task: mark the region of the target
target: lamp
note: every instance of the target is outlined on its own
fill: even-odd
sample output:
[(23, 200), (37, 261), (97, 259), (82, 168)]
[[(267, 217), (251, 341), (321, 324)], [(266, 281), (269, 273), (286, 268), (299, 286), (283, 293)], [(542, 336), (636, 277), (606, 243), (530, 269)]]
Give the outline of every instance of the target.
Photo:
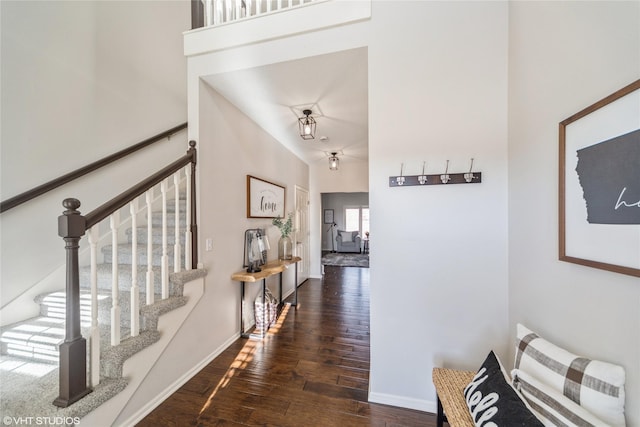
[(329, 169), (332, 170), (337, 170), (339, 165), (339, 158), (335, 155), (337, 155), (337, 152), (332, 152), (331, 155), (328, 160), (329, 160)]
[(306, 109), (302, 111), (305, 116), (298, 119), (300, 136), (305, 140), (310, 139), (314, 139), (316, 130), (316, 123), (315, 119), (311, 115), (312, 111), (310, 109)]

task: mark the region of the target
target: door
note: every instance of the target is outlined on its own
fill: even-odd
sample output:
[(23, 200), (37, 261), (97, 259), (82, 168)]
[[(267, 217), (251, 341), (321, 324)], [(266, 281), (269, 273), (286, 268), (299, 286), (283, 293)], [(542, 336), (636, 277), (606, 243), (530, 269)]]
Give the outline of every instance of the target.
[(298, 265), (298, 285), (309, 278), (310, 262), (310, 247), (309, 206), (309, 191), (299, 186), (295, 186), (295, 255), (301, 257), (301, 261)]

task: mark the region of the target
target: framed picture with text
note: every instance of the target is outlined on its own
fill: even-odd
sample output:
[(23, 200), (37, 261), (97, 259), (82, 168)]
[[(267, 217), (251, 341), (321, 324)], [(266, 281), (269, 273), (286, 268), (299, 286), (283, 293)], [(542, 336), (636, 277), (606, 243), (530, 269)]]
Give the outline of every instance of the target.
[(285, 187), (267, 181), (247, 174), (247, 218), (275, 218), (277, 217), (284, 218), (285, 208)]
[(561, 122), (559, 133), (559, 260), (629, 275), (640, 277), (640, 166), (640, 83), (640, 79), (632, 83)]

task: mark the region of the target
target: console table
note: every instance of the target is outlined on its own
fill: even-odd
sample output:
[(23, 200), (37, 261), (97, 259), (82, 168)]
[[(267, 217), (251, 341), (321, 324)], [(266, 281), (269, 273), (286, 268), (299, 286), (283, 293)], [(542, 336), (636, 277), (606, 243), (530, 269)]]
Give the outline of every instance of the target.
[(262, 281), (263, 309), (263, 324), (266, 325), (266, 316), (268, 311), (265, 303), (266, 289), (266, 279), (271, 276), (279, 273), (279, 297), (278, 314), (283, 306), (282, 297), (282, 272), (286, 270), (293, 263), (295, 267), (294, 288), (294, 302), (290, 305), (297, 306), (297, 263), (302, 259), (299, 257), (294, 257), (290, 260), (278, 260), (268, 262), (260, 267), (262, 271), (258, 272), (250, 273), (245, 270), (234, 273), (231, 277), (232, 280), (241, 282), (241, 301), (240, 314), (241, 336), (244, 338), (264, 337), (268, 327), (263, 328), (259, 334), (245, 333), (244, 317), (245, 295), (245, 282), (254, 283)]

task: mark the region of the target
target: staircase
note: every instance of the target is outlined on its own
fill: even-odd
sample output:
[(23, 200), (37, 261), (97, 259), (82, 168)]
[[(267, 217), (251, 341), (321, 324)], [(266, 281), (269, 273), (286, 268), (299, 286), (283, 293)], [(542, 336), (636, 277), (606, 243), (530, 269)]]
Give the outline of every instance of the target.
[[(148, 239), (147, 225), (127, 229), (122, 243), (118, 243), (118, 304), (120, 308), (120, 323), (121, 343), (115, 346), (111, 346), (112, 272), (112, 245), (104, 245), (101, 250), (104, 261), (97, 265), (98, 308), (97, 315), (100, 328), (100, 383), (93, 387), (93, 392), (77, 402), (65, 408), (58, 408), (52, 404), (58, 395), (58, 345), (64, 340), (66, 295), (64, 291), (40, 295), (36, 300), (40, 307), (40, 316), (0, 328), (0, 411), (4, 417), (52, 417), (46, 421), (54, 425), (60, 425), (62, 416), (67, 424), (72, 424), (126, 388), (132, 381), (131, 376), (123, 377), (123, 366), (130, 357), (159, 341), (163, 332), (158, 329), (159, 318), (164, 314), (178, 309), (188, 304), (192, 307), (202, 293), (191, 292), (192, 302), (184, 289), (207, 274), (204, 270), (184, 270), (184, 253), (181, 262), (181, 272), (169, 274), (169, 294), (167, 299), (161, 299), (162, 211), (154, 211), (152, 215), (152, 268), (154, 280), (154, 303), (147, 305), (146, 287)], [(91, 267), (80, 267), (82, 335), (87, 339), (87, 351), (91, 347), (89, 341), (92, 316), (91, 307)], [(131, 293), (133, 265), (132, 244), (134, 234), (137, 240), (137, 280), (139, 292), (139, 335), (131, 337)], [(184, 248), (185, 202), (181, 200), (178, 214), (174, 202), (167, 203), (167, 227), (173, 230), (177, 217), (180, 222), (181, 243)], [(148, 370), (160, 354), (156, 349), (146, 362)], [(172, 248), (175, 241), (174, 233), (167, 233), (167, 242)], [(173, 250), (169, 250), (169, 264), (173, 267)], [(132, 382), (141, 382), (147, 372), (139, 372), (143, 375)], [(166, 345), (171, 337), (163, 337)], [(135, 383), (129, 393), (136, 392)], [(174, 334), (180, 325), (171, 328)], [(185, 310), (183, 321), (190, 310)]]

